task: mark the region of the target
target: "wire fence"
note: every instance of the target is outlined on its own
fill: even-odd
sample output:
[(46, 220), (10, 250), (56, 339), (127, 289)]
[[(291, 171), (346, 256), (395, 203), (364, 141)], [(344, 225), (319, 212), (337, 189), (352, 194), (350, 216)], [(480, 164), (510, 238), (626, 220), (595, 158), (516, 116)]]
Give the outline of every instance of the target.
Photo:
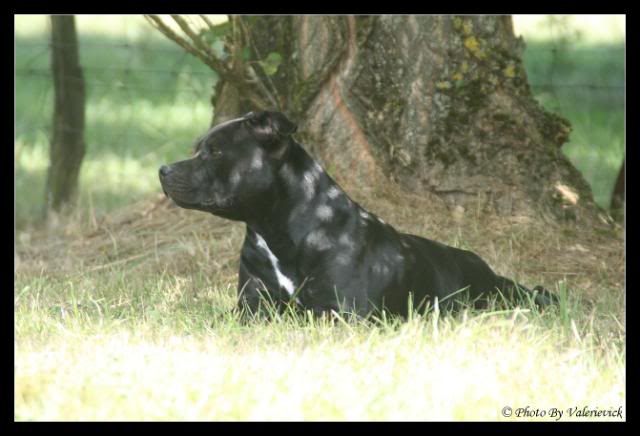
[[(156, 93), (166, 93), (168, 89), (158, 86), (146, 86), (133, 83), (129, 83), (118, 80), (134, 74), (161, 74), (171, 77), (177, 78), (184, 75), (200, 75), (204, 77), (209, 77), (213, 81), (215, 80), (213, 74), (209, 73), (193, 72), (186, 73), (174, 70), (160, 70), (140, 69), (118, 68), (109, 68), (83, 67), (85, 84), (89, 87), (93, 86), (114, 88), (119, 89), (126, 89)], [(16, 69), (16, 74), (22, 79), (33, 79), (52, 80), (52, 73), (50, 69), (42, 68), (27, 68), (25, 69)], [(177, 86), (175, 91), (179, 93), (191, 93), (199, 96), (202, 89), (195, 86)], [(115, 74), (108, 80), (102, 80), (92, 77), (92, 73), (98, 71), (111, 71)]]
[[(186, 72), (182, 69), (177, 67), (190, 55), (176, 47), (149, 47), (146, 43), (126, 42), (105, 42), (83, 41), (81, 34), (79, 44), (81, 52), (103, 49), (110, 51), (121, 50), (129, 52), (128, 60), (133, 60), (137, 54), (146, 58), (150, 56), (170, 56), (174, 61), (175, 68), (163, 69), (139, 67), (125, 63), (115, 66), (93, 65), (83, 63), (82, 67), (90, 84), (93, 73), (106, 71), (111, 72), (118, 77), (133, 74), (162, 74), (175, 77)], [(549, 54), (543, 83), (538, 76), (530, 85), (534, 89), (564, 88), (583, 89), (587, 92), (598, 91), (623, 91), (625, 87), (622, 81), (613, 84), (609, 83), (563, 83), (556, 80), (558, 66), (572, 60), (577, 54), (581, 58), (594, 58), (611, 53), (612, 47), (572, 47), (568, 40), (561, 40), (557, 42), (551, 42), (550, 46), (542, 49), (528, 49), (527, 54), (534, 52)], [(53, 41), (24, 41), (16, 44), (16, 52), (37, 50), (35, 54), (17, 63), (15, 73), (21, 78), (46, 78), (51, 76), (50, 68), (41, 62), (43, 58), (49, 58), (51, 49), (53, 45)], [(209, 71), (205, 71), (206, 67), (202, 66), (201, 71), (188, 71), (189, 75), (213, 78), (216, 74)], [(134, 84), (124, 84), (128, 87), (145, 90), (151, 90), (151, 88)], [(617, 48), (623, 55), (625, 49), (621, 46)], [(59, 46), (65, 46), (65, 43), (55, 43)], [(180, 89), (182, 93), (190, 89)], [(574, 66), (580, 69), (580, 64)]]
[[(212, 117), (211, 99), (217, 79), (217, 74), (172, 42), (154, 36), (129, 41), (124, 37), (89, 35), (79, 32), (78, 37), (80, 60), (84, 78), (87, 109), (85, 128), (87, 155), (83, 161), (94, 161), (87, 171), (87, 177), (96, 177), (103, 189), (92, 194), (103, 207), (114, 207), (157, 190), (154, 168), (160, 163), (182, 158), (196, 137), (209, 127)], [(581, 170), (592, 184), (601, 204), (607, 205), (611, 187), (598, 181), (609, 180), (612, 186), (624, 149), (624, 102), (625, 95), (624, 46), (620, 44), (605, 47), (576, 45), (573, 40), (564, 38), (542, 44), (529, 44), (522, 55), (529, 83), (536, 98), (548, 109), (559, 113), (570, 120), (574, 128), (570, 141), (586, 145), (592, 157), (583, 158)], [(16, 185), (21, 221), (31, 220), (42, 194), (33, 193), (44, 186), (44, 168), (52, 127), (54, 92), (51, 65), (52, 43), (44, 33), (41, 37), (15, 38), (15, 61)], [(604, 159), (598, 148), (615, 149), (616, 159)], [(105, 160), (104, 155), (117, 156), (116, 160)], [(138, 182), (134, 185), (130, 180), (132, 173)], [(108, 162), (117, 162), (107, 169)]]
[[(608, 92), (617, 91), (624, 91), (625, 85), (616, 85), (585, 83), (550, 83), (530, 83), (530, 86), (535, 89), (583, 89), (587, 92), (598, 91)], [(90, 77), (93, 72), (100, 71), (111, 71), (119, 77), (131, 74), (162, 74), (175, 77), (186, 73), (178, 70), (166, 70), (142, 68), (118, 67), (102, 67), (82, 66), (82, 68)], [(23, 78), (35, 78), (39, 77), (48, 78), (52, 76), (50, 68), (42, 68), (24, 67), (15, 69), (17, 75)], [(211, 77), (214, 75), (210, 72), (196, 72), (188, 72), (187, 74), (196, 76)], [(124, 86), (134, 89), (154, 90), (154, 88), (128, 84)], [(92, 83), (103, 84), (103, 82), (89, 80), (88, 83)], [(195, 91), (195, 89), (181, 89), (182, 92), (191, 91)]]
[[(191, 97), (209, 103), (217, 78), (217, 74), (177, 46), (172, 46), (169, 41), (96, 41), (94, 36), (88, 37), (79, 33), (79, 46), (81, 63), (88, 99), (98, 100), (117, 96), (122, 109), (141, 98), (160, 99), (170, 102)], [(563, 101), (568, 93), (580, 99), (585, 106), (624, 105), (624, 68), (620, 62), (624, 57), (624, 47), (590, 47), (576, 46), (565, 38), (539, 47), (527, 47), (524, 56), (530, 85), (534, 93), (546, 99), (547, 106), (559, 112), (563, 111)], [(47, 103), (51, 103), (53, 88), (52, 72), (49, 64), (53, 42), (43, 38), (39, 40), (16, 41), (15, 73), (18, 93), (31, 93), (30, 98), (43, 103), (29, 109), (30, 128), (49, 128)], [(585, 74), (580, 71), (594, 72), (593, 60), (597, 60), (601, 66), (603, 57), (609, 62), (614, 57), (619, 64), (612, 66), (607, 64), (594, 74)]]

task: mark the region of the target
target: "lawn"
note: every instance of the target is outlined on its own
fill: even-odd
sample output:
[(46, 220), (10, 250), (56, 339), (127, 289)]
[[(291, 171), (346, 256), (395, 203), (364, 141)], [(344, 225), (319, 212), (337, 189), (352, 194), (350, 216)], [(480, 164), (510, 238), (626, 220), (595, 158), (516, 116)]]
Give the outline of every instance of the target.
[[(625, 407), (625, 258), (621, 231), (583, 234), (568, 225), (559, 227), (470, 214), (452, 229), (450, 214), (423, 198), (413, 199), (412, 208), (401, 208), (383, 195), (362, 198), (367, 207), (400, 229), (478, 252), (496, 271), (530, 285), (541, 284), (563, 295), (562, 306), (541, 313), (534, 307), (504, 308), (448, 314), (435, 310), (402, 324), (390, 318), (375, 326), (361, 322), (325, 322), (288, 314), (270, 322), (241, 323), (233, 316), (238, 250), (245, 230), (242, 225), (169, 205), (160, 194), (156, 169), (163, 163), (184, 157), (211, 120), (210, 94), (217, 78), (207, 68), (156, 33), (138, 16), (78, 17), (82, 59), (87, 83), (87, 151), (80, 178), (80, 205), (77, 215), (43, 226), (38, 223), (44, 193), (52, 99), (45, 17), (16, 17), (15, 260), (15, 420), (558, 420), (552, 409), (563, 411), (562, 420), (621, 419), (617, 417), (586, 418), (576, 410), (613, 412)], [(545, 107), (570, 119), (574, 129), (564, 150), (589, 181), (597, 201), (606, 206), (624, 151), (624, 31), (614, 18), (594, 23), (590, 17), (551, 20), (532, 16), (516, 18), (515, 28), (527, 41), (524, 59), (535, 94)]]
[[(541, 283), (562, 295), (562, 305), (542, 313), (530, 306), (446, 314), (434, 310), (403, 323), (388, 319), (378, 325), (341, 321), (335, 324), (287, 314), (271, 322), (240, 323), (230, 310), (234, 307), (238, 248), (243, 236), (243, 225), (176, 208), (162, 200), (142, 201), (88, 228), (69, 223), (57, 229), (58, 237), (24, 237), (18, 248), (15, 291), (15, 419), (20, 420), (489, 420), (493, 421), (554, 420), (551, 409), (563, 410), (562, 420), (585, 420), (589, 417), (568, 414), (573, 410), (616, 411), (625, 405), (624, 255), (608, 234), (578, 243), (570, 229), (551, 229), (546, 226), (470, 218), (453, 233), (444, 231), (446, 219), (425, 218), (419, 211), (428, 205), (416, 201), (420, 208), (408, 215), (375, 197), (367, 201), (392, 223), (405, 230), (430, 236), (458, 247), (474, 247), (499, 272), (527, 284)], [(505, 407), (545, 411), (545, 416), (504, 415)], [(619, 421), (618, 417), (595, 418)]]

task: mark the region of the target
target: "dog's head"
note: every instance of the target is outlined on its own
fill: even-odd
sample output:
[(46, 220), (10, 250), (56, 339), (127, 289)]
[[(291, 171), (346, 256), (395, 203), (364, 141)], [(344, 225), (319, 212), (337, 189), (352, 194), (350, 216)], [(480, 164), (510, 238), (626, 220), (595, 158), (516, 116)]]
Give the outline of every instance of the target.
[(258, 210), (272, 200), (276, 181), (276, 173), (286, 158), (292, 141), (291, 136), (297, 127), (280, 112), (251, 112), (242, 117), (215, 126), (197, 141), (194, 155), (189, 159), (162, 166), (159, 171), (160, 181), (165, 194), (181, 207), (209, 212), (229, 219), (246, 220), (252, 211)]

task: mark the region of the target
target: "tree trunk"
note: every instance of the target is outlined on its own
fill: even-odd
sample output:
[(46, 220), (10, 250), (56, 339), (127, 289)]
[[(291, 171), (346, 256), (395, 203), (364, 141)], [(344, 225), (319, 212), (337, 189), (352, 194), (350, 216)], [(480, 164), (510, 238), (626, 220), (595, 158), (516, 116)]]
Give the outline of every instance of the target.
[(621, 221), (624, 217), (625, 189), (625, 159), (623, 159), (616, 181), (612, 194), (611, 199), (610, 206), (611, 212), (614, 218)]
[(52, 52), (51, 65), (53, 76), (55, 97), (53, 121), (53, 137), (50, 144), (50, 165), (48, 170), (46, 190), (46, 210), (50, 208), (57, 211), (74, 200), (77, 189), (79, 171), (85, 151), (84, 134), (85, 100), (85, 90), (83, 74), (79, 64), (78, 45), (75, 24), (75, 18), (71, 16), (51, 16), (52, 42)]
[[(543, 109), (532, 96), (521, 59), (523, 41), (514, 36), (511, 17), (505, 16), (401, 16), (345, 17), (304, 16), (300, 17), (240, 17), (248, 31), (252, 60), (264, 59), (269, 52), (278, 52), (284, 59), (274, 76), (259, 75), (265, 82), (269, 79), (277, 90), (279, 102), (286, 113), (299, 124), (298, 139), (318, 157), (340, 183), (373, 186), (393, 182), (414, 193), (433, 192), (449, 205), (476, 208), (479, 204), (500, 214), (592, 221), (602, 218), (603, 212), (594, 202), (590, 188), (581, 175), (559, 149), (568, 138), (571, 128), (568, 121)], [(216, 112), (225, 113), (255, 109), (239, 96), (239, 102), (228, 98), (216, 102)]]

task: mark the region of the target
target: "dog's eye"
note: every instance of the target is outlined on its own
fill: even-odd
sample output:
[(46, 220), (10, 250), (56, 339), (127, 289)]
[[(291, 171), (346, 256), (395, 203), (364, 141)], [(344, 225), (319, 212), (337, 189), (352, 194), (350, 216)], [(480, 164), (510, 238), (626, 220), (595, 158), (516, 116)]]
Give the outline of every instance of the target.
[(222, 152), (218, 150), (213, 150), (209, 151), (205, 150), (201, 150), (199, 154), (199, 157), (204, 160), (212, 159), (216, 159), (222, 156)]

